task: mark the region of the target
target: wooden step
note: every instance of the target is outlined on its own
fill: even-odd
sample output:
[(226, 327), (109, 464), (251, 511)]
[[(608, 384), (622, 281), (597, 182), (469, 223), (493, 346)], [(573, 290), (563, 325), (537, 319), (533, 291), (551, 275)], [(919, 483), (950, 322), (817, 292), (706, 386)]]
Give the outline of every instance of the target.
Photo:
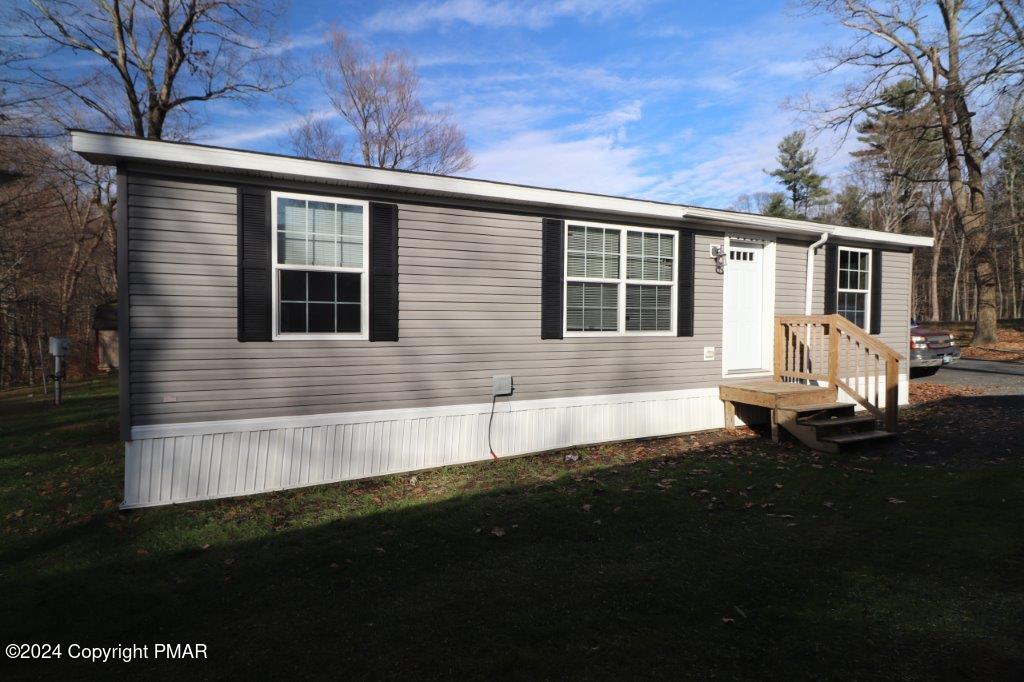
[(840, 446), (852, 445), (892, 438), (898, 435), (893, 432), (881, 430), (874, 430), (855, 433), (824, 436), (820, 438), (821, 441), (831, 443)]
[(823, 403), (821, 404), (814, 404), (798, 406), (787, 406), (779, 408), (801, 414), (827, 412), (848, 412), (852, 414), (855, 405), (846, 403)]
[(801, 424), (817, 428), (826, 427), (856, 426), (863, 424), (872, 424), (877, 423), (877, 419), (872, 415), (857, 415), (845, 416), (834, 418), (826, 418), (814, 416), (810, 417), (800, 417), (797, 421)]

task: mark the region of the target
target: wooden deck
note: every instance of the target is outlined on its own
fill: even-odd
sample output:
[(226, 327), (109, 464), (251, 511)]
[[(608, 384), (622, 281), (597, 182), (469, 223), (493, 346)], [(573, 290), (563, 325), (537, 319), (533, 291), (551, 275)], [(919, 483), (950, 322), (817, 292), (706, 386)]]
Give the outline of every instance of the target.
[(836, 387), (810, 385), (777, 381), (773, 379), (747, 379), (743, 380), (726, 381), (719, 384), (720, 397), (725, 407), (725, 428), (735, 427), (736, 403), (751, 405), (768, 409), (770, 413), (773, 441), (778, 439), (777, 409), (781, 408), (833, 404), (838, 396)]
[[(736, 424), (737, 411), (745, 424), (758, 424), (770, 420), (772, 439), (778, 441), (782, 429), (815, 450), (836, 453), (848, 445), (869, 443), (896, 435), (898, 415), (898, 374), (900, 357), (898, 353), (840, 315), (776, 316), (772, 377), (726, 380), (719, 383), (719, 397), (723, 401), (725, 426), (730, 429)], [(861, 406), (871, 416), (855, 415), (853, 406), (846, 398)], [(841, 389), (844, 396), (843, 404), (837, 401)]]
[(719, 384), (720, 399), (729, 402), (737, 402), (769, 408), (800, 406), (834, 402), (837, 390), (833, 387), (780, 382), (772, 379), (754, 379), (748, 380), (727, 381)]

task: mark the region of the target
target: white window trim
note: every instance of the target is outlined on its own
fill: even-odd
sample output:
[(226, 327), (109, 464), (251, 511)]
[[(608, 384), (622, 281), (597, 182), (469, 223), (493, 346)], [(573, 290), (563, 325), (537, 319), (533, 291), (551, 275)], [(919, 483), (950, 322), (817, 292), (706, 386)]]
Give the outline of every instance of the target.
[[(677, 230), (635, 226), (566, 219), (563, 228), (563, 270), (562, 329), (564, 338), (611, 338), (625, 336), (654, 336), (673, 337), (677, 335), (679, 245), (681, 233)], [(617, 331), (568, 331), (567, 326), (567, 290), (570, 279), (567, 273), (569, 226), (578, 226), (620, 230), (619, 259), (619, 279), (614, 279), (583, 277), (571, 277), (572, 282), (618, 284), (618, 308)], [(627, 248), (627, 231), (663, 234), (673, 236), (673, 276), (671, 281), (651, 280), (626, 280)], [(670, 306), (671, 326), (669, 331), (626, 331), (626, 284), (645, 285), (671, 286)]]
[[(369, 202), (345, 197), (271, 191), (271, 210), (272, 310), (272, 341), (369, 340), (369, 300)], [(361, 268), (278, 264), (278, 211), (277, 204), (279, 199), (301, 199), (302, 200), (361, 206), (363, 218), (363, 255)], [(306, 333), (293, 332), (283, 333), (279, 331), (280, 304), (278, 290), (279, 270), (286, 270), (361, 273), (360, 308), (360, 332)]]
[[(841, 293), (865, 293), (865, 310), (863, 331), (870, 333), (871, 328), (872, 280), (874, 264), (872, 250), (856, 247), (838, 246), (836, 258), (836, 313), (839, 314), (838, 298)], [(867, 274), (867, 289), (861, 289), (841, 288), (839, 284), (841, 271), (841, 251), (856, 252), (866, 254), (868, 267)]]

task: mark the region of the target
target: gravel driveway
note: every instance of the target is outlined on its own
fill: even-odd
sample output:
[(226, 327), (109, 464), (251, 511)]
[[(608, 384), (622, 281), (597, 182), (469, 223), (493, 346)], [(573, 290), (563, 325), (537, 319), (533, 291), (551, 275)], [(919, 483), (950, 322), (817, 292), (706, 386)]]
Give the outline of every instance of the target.
[(980, 389), (989, 394), (998, 395), (1024, 395), (1024, 362), (1010, 362), (964, 359), (942, 368), (933, 376), (912, 379), (913, 382), (925, 382), (951, 386), (967, 386)]

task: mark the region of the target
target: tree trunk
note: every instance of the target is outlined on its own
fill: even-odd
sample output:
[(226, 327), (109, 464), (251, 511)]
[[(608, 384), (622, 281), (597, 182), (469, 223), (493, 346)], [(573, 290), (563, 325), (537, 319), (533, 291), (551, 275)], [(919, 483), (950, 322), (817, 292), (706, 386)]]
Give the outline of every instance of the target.
[(931, 253), (931, 273), (930, 286), (931, 308), (931, 321), (937, 321), (941, 320), (939, 286), (939, 270), (941, 255), (941, 235), (936, 241)]
[(965, 241), (961, 238), (954, 267), (954, 274), (951, 292), (951, 297), (950, 318), (956, 321), (960, 321), (959, 306), (959, 285)]

